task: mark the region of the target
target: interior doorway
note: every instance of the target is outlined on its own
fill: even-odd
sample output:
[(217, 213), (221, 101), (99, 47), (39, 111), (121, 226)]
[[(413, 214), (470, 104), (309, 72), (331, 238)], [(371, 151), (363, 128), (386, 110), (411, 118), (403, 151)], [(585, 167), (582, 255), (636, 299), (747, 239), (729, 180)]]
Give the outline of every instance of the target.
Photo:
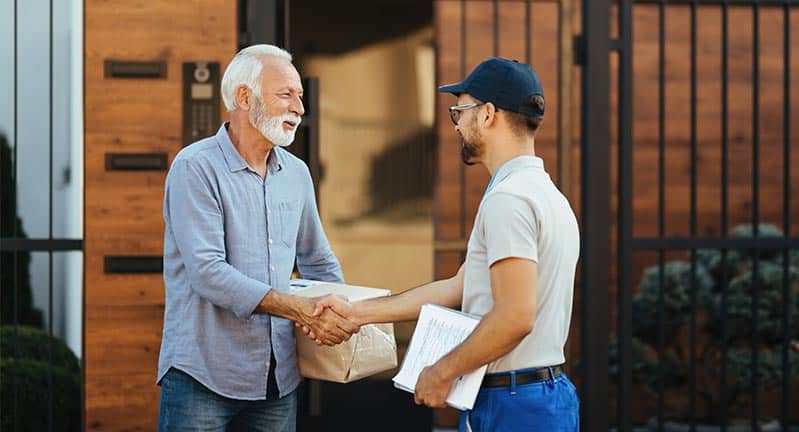
[[(435, 61), (432, 1), (363, 0), (344, 2), (294, 0), (290, 2), (289, 37), (288, 46), (302, 75), (318, 80), (318, 168), (317, 189), (320, 213), (330, 242), (342, 265), (347, 283), (390, 289), (396, 293), (432, 280), (434, 276), (433, 194), (436, 145), (434, 131), (435, 107)], [(308, 406), (300, 409), (299, 430), (333, 430), (345, 423), (348, 430), (431, 430), (433, 421), (430, 409), (415, 406), (411, 395), (393, 388), (391, 380), (395, 370), (359, 382), (343, 385), (320, 383), (316, 389), (305, 387), (306, 392), (318, 392), (316, 406), (309, 394), (302, 399)], [(401, 361), (413, 328), (413, 323), (399, 323), (395, 327)]]

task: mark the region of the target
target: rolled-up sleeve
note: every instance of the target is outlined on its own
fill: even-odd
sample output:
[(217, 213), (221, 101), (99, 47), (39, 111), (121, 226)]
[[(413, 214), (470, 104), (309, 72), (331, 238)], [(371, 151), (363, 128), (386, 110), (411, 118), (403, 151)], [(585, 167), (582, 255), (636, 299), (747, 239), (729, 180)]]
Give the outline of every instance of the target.
[(217, 306), (230, 310), (238, 317), (243, 319), (250, 316), (271, 287), (265, 283), (246, 276), (228, 263), (226, 257), (224, 221), (220, 198), (211, 181), (203, 172), (195, 167), (190, 159), (177, 159), (168, 173), (165, 194), (165, 215), (188, 275), (191, 289), (199, 295)]

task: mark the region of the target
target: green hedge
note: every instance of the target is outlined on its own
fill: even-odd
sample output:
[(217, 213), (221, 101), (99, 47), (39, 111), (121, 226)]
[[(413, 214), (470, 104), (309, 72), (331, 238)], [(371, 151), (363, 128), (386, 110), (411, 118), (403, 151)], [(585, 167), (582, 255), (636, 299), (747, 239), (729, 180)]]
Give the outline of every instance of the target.
[[(20, 432), (29, 432), (48, 430), (50, 402), (52, 396), (54, 429), (68, 432), (81, 430), (81, 381), (80, 366), (78, 360), (68, 347), (60, 340), (39, 329), (19, 325), (15, 333), (13, 326), (1, 326), (0, 331), (0, 397), (3, 415), (0, 421), (0, 430), (16, 430)], [(15, 414), (13, 406), (15, 397), (17, 410)], [(18, 429), (13, 429), (16, 422)]]
[[(0, 252), (0, 300), (0, 323), (5, 324), (15, 323), (37, 327), (41, 327), (43, 322), (41, 310), (34, 307), (29, 274), (31, 255), (29, 251), (19, 251), (15, 253), (11, 252)], [(12, 161), (12, 151), (7, 139), (4, 134), (0, 133), (0, 195), (2, 202), (0, 206), (0, 237), (5, 238), (12, 237), (23, 238), (27, 237), (17, 213), (17, 194)]]
[[(777, 389), (783, 380), (793, 383), (799, 375), (799, 352), (791, 348), (787, 357), (787, 370), (783, 376), (782, 352), (784, 340), (795, 341), (799, 336), (799, 251), (762, 248), (741, 248), (728, 250), (726, 256), (719, 250), (696, 250), (696, 265), (692, 270), (690, 251), (680, 260), (669, 261), (661, 268), (657, 265), (644, 270), (638, 289), (632, 300), (633, 339), (631, 343), (633, 360), (632, 371), (634, 381), (645, 385), (646, 389), (656, 394), (661, 384), (675, 395), (688, 394), (691, 364), (696, 366), (700, 414), (714, 416), (721, 407), (720, 391), (722, 355), (726, 358), (726, 403), (730, 409), (745, 407), (749, 402), (750, 384), (753, 373), (758, 379), (758, 388), (767, 391)], [(758, 236), (766, 238), (781, 237), (784, 233), (774, 225), (763, 224), (758, 227)], [(613, 338), (610, 345), (610, 371), (615, 377), (619, 373), (617, 341)], [(695, 357), (691, 357), (689, 342), (691, 316), (696, 318), (697, 332)], [(754, 232), (752, 225), (741, 225), (732, 230), (733, 238), (751, 238)], [(678, 410), (685, 409), (682, 399), (676, 397), (667, 399)], [(753, 338), (758, 356), (757, 368), (753, 371)], [(662, 335), (663, 351), (658, 353)], [(756, 327), (753, 315), (753, 307), (757, 316)], [(662, 316), (658, 314), (662, 297)], [(787, 323), (782, 322), (787, 311)]]

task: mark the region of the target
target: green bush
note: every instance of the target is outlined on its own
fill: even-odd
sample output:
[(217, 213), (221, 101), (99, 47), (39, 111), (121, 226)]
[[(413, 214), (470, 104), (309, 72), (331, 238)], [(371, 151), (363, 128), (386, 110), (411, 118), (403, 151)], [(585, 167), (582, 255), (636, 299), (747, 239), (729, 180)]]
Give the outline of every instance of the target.
[(18, 326), (16, 330), (12, 325), (0, 326), (0, 352), (3, 358), (12, 358), (17, 352), (18, 358), (32, 360), (47, 363), (48, 359), (52, 358), (52, 363), (72, 373), (80, 374), (80, 363), (69, 347), (61, 340), (53, 337), (43, 330), (26, 326)]
[[(52, 412), (56, 430), (69, 432), (81, 430), (81, 381), (80, 366), (78, 360), (68, 347), (61, 341), (36, 328), (20, 326), (15, 330), (13, 326), (1, 326), (0, 331), (0, 397), (3, 415), (0, 421), (0, 430), (17, 430), (21, 432), (48, 430), (50, 402), (52, 396)], [(15, 397), (17, 409), (16, 414), (13, 409)], [(13, 429), (16, 422), (18, 429)]]
[[(756, 314), (758, 318), (757, 337), (762, 339), (769, 345), (779, 345), (783, 337), (783, 266), (773, 262), (765, 261), (759, 264), (756, 281), (758, 300), (756, 307)], [(739, 342), (750, 342), (753, 331), (752, 301), (754, 297), (753, 284), (753, 272), (751, 267), (744, 269), (729, 282), (727, 301), (727, 332), (726, 339), (729, 345)], [(721, 288), (712, 293), (705, 305), (708, 314), (707, 327), (716, 337), (721, 338), (721, 324), (723, 315)], [(789, 286), (794, 285), (788, 291), (788, 322), (793, 324), (793, 328), (789, 330), (792, 335), (799, 333), (799, 320), (797, 320), (799, 293), (796, 289), (795, 284), (799, 273), (795, 267), (788, 267)]]
[[(667, 343), (675, 343), (674, 339), (679, 337), (679, 329), (689, 321), (691, 304), (690, 291), (690, 264), (681, 261), (667, 263), (663, 269), (663, 315), (664, 331)], [(644, 271), (639, 291), (632, 302), (632, 313), (635, 335), (649, 345), (656, 345), (658, 334), (657, 307), (659, 299), (660, 281), (660, 268), (656, 266)], [(707, 293), (713, 284), (713, 280), (704, 268), (697, 266), (696, 270), (695, 279), (699, 293)]]
[[(750, 393), (752, 373), (752, 337), (756, 337), (758, 361), (756, 372), (759, 389), (766, 390), (778, 388), (783, 379), (782, 351), (785, 334), (783, 319), (784, 306), (788, 309), (787, 337), (793, 348), (789, 348), (787, 380), (799, 377), (799, 353), (796, 348), (799, 334), (799, 251), (790, 251), (788, 273), (788, 298), (784, 297), (784, 251), (762, 248), (730, 250), (725, 257), (718, 250), (697, 250), (694, 272), (696, 295), (697, 342), (695, 364), (697, 368), (697, 390), (703, 404), (699, 410), (710, 420), (719, 412), (722, 355), (726, 358), (727, 406), (734, 407), (745, 404)], [(633, 379), (655, 393), (662, 378), (664, 388), (685, 396), (689, 393), (690, 348), (688, 344), (688, 327), (693, 311), (691, 301), (691, 265), (683, 261), (671, 261), (663, 266), (663, 320), (664, 351), (657, 353), (660, 330), (657, 311), (660, 292), (660, 266), (654, 266), (644, 271), (638, 290), (632, 301), (633, 337), (632, 343), (633, 365)], [(781, 231), (772, 225), (760, 225), (757, 236), (766, 237), (782, 236)], [(618, 374), (618, 343), (611, 340), (611, 373)], [(733, 237), (741, 238), (752, 236), (752, 226), (739, 226), (732, 231)], [(755, 285), (757, 289), (757, 324), (755, 328), (752, 312)], [(726, 292), (726, 317), (721, 303)], [(759, 260), (756, 274), (753, 261), (756, 256)], [(722, 334), (722, 322), (726, 322), (726, 331)]]
[[(0, 252), (0, 308), (0, 324), (10, 324), (14, 322), (14, 307), (16, 302), (16, 323), (41, 327), (43, 322), (41, 310), (34, 308), (29, 274), (30, 252), (23, 251), (16, 254), (16, 263), (12, 252)], [(5, 238), (9, 237), (26, 238), (21, 219), (17, 215), (16, 186), (12, 164), (11, 149), (5, 135), (0, 134), (0, 198), (0, 237)]]

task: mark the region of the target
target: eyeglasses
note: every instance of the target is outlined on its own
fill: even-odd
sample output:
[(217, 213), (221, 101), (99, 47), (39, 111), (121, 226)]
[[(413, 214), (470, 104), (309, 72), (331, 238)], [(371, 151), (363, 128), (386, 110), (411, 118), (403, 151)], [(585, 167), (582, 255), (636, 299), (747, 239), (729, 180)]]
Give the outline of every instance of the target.
[(471, 103), (453, 106), (449, 107), (450, 117), (454, 125), (458, 125), (459, 120), (461, 116), (462, 111), (465, 111), (485, 104), (487, 102), (482, 102), (480, 103)]

